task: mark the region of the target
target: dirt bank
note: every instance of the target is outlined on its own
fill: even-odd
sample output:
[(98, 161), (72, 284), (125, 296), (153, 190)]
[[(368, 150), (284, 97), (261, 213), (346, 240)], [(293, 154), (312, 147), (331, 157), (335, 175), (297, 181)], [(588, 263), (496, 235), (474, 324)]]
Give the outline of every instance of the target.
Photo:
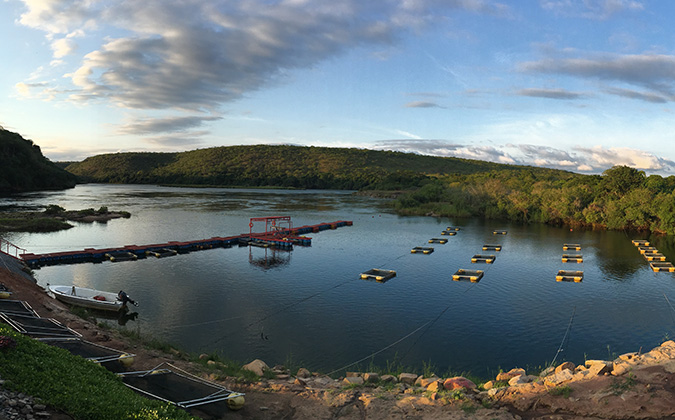
[(671, 342), (644, 354), (623, 355), (618, 360), (590, 367), (567, 365), (545, 377), (527, 375), (520, 371), (506, 372), (499, 382), (485, 384), (486, 388), (508, 382), (512, 385), (500, 388), (451, 391), (442, 386), (446, 378), (417, 379), (417, 385), (407, 385), (393, 378), (389, 385), (380, 380), (371, 386), (364, 375), (347, 386), (343, 378), (336, 379), (309, 372), (296, 378), (280, 373), (277, 379), (266, 379), (253, 383), (238, 382), (233, 378), (216, 377), (199, 364), (187, 362), (178, 354), (149, 350), (114, 331), (105, 330), (72, 314), (65, 306), (47, 295), (43, 289), (23, 275), (10, 271), (9, 266), (0, 264), (0, 282), (13, 292), (12, 298), (27, 301), (41, 316), (54, 318), (81, 333), (87, 340), (136, 354), (133, 370), (149, 369), (164, 361), (172, 362), (181, 368), (212, 380), (217, 380), (232, 389), (246, 392), (246, 405), (242, 410), (205, 413), (194, 413), (210, 418), (243, 419), (533, 419), (656, 419), (675, 418), (675, 343)]

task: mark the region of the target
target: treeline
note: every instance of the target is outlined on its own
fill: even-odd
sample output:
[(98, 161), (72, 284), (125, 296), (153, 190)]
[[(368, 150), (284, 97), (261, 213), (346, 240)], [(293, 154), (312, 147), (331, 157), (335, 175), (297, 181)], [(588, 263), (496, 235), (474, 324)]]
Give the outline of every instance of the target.
[(11, 193), (28, 191), (73, 188), (76, 182), (76, 177), (60, 168), (43, 156), (39, 146), (17, 134), (6, 130), (0, 127), (0, 193)]
[(276, 187), (314, 189), (354, 189), (403, 190), (421, 187), (440, 174), (473, 174), (488, 171), (520, 172), (527, 169), (542, 176), (559, 172), (541, 168), (531, 168), (463, 159), (426, 156), (398, 152), (340, 148), (254, 145), (209, 148), (177, 153), (123, 153), (100, 155), (67, 166), (67, 170), (78, 176), (84, 182), (119, 183), (147, 183), (181, 185), (201, 185), (251, 187)]
[(430, 214), (442, 216), (469, 217), (482, 217), (492, 219), (503, 219), (526, 223), (544, 223), (558, 225), (576, 225), (614, 229), (630, 229), (675, 234), (675, 176), (663, 177), (657, 175), (645, 176), (644, 172), (625, 166), (616, 166), (599, 175), (577, 175), (561, 173), (559, 177), (546, 176), (533, 171), (525, 170), (517, 173), (498, 171), (462, 175), (458, 174), (441, 177), (413, 192), (401, 195), (395, 202), (395, 207), (400, 214)]

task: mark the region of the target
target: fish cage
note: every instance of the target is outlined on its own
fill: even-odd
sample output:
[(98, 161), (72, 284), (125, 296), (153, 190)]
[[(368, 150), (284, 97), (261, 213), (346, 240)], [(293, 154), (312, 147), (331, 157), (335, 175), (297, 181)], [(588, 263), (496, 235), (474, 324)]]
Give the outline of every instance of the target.
[(415, 253), (430, 254), (434, 252), (434, 248), (432, 247), (419, 247), (419, 246), (411, 249), (411, 253)]
[(133, 361), (135, 355), (81, 339), (82, 338), (42, 338), (38, 340), (49, 345), (63, 349), (74, 355), (102, 364), (117, 361), (123, 366), (129, 366)]
[(396, 271), (392, 270), (377, 269), (373, 268), (375, 269), (368, 270), (360, 274), (360, 278), (363, 279), (375, 280), (379, 282), (385, 282), (390, 279), (396, 276)]
[(19, 315), (13, 315), (6, 313), (0, 313), (0, 319), (18, 332), (29, 336), (35, 338), (62, 337), (81, 337), (81, 334), (67, 327), (56, 320), (51, 318), (41, 318), (33, 316)]
[(650, 262), (649, 264), (653, 271), (656, 272), (675, 272), (675, 266), (670, 262)]
[(565, 281), (582, 282), (584, 275), (583, 271), (575, 271), (559, 270), (556, 276), (556, 281)]
[(562, 262), (565, 263), (583, 263), (583, 256), (580, 254), (563, 254), (562, 257)]
[(478, 282), (481, 280), (485, 272), (481, 270), (474, 270), (460, 269), (452, 275), (452, 279), (455, 281), (463, 281)]
[(496, 257), (495, 255), (476, 254), (471, 258), (471, 262), (474, 263), (484, 263), (491, 264), (495, 261)]
[(432, 238), (428, 240), (428, 243), (433, 243), (444, 244), (448, 242), (448, 240), (444, 238)]
[(4, 299), (0, 299), (0, 312), (5, 313), (11, 315), (22, 315), (26, 316), (39, 317), (39, 316), (35, 311), (28, 303), (24, 301)]
[(563, 249), (564, 251), (571, 250), (577, 250), (577, 251), (581, 250), (581, 245), (579, 244), (563, 244)]
[(485, 244), (482, 246), (482, 250), (485, 251), (494, 251), (499, 252), (502, 250), (502, 246), (501, 245), (491, 244)]
[(632, 240), (632, 244), (636, 246), (649, 246), (650, 244), (651, 243), (647, 240)]

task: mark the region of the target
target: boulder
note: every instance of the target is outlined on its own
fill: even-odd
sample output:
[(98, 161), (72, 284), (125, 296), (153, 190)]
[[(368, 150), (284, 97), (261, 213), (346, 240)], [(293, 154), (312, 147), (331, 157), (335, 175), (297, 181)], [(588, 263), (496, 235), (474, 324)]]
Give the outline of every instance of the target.
[(510, 387), (511, 386), (516, 386), (529, 383), (532, 382), (532, 378), (528, 375), (520, 375), (510, 379), (508, 382)]
[(342, 383), (346, 386), (357, 385), (362, 385), (364, 384), (364, 380), (362, 377), (358, 376), (352, 376), (348, 377), (345, 377)]
[(574, 370), (576, 366), (574, 363), (567, 361), (568, 362), (564, 362), (556, 367), (555, 369), (555, 373), (558, 373), (563, 370), (567, 370), (574, 371)]
[(561, 372), (555, 373), (544, 378), (544, 385), (549, 386), (555, 387), (564, 382), (569, 381), (573, 379), (573, 373), (568, 370), (562, 370)]
[(358, 377), (362, 376), (360, 372), (346, 372), (346, 377)]
[(305, 379), (311, 377), (311, 373), (308, 369), (304, 368), (299, 368), (296, 374), (296, 377)]
[(263, 361), (259, 359), (255, 359), (255, 360), (243, 366), (242, 369), (248, 370), (254, 373), (259, 376), (263, 376), (265, 370), (269, 369), (269, 366)]
[(468, 379), (460, 376), (457, 377), (449, 378), (445, 380), (443, 384), (445, 389), (449, 390), (460, 389), (460, 388), (475, 389), (476, 385)]
[(426, 388), (432, 383), (440, 380), (440, 378), (434, 376), (434, 377), (429, 378), (425, 378), (421, 377), (416, 380), (415, 385), (425, 388)]
[(486, 391), (491, 389), (494, 388), (494, 381), (489, 381), (483, 384), (484, 391), (485, 389)]
[(418, 377), (418, 375), (409, 373), (401, 373), (398, 378), (399, 381), (406, 384), (413, 385), (416, 381)]
[(619, 376), (624, 374), (628, 372), (632, 369), (634, 365), (631, 363), (624, 361), (618, 363), (614, 363), (613, 368), (611, 374), (615, 376)]
[(550, 366), (541, 371), (541, 372), (539, 376), (542, 377), (548, 376), (549, 375), (555, 372), (555, 368), (552, 366)]
[(636, 352), (628, 352), (630, 353), (626, 353), (619, 356), (619, 360), (624, 361), (635, 361), (633, 360), (637, 359), (638, 353)]
[(441, 381), (437, 379), (437, 380), (430, 383), (426, 386), (426, 390), (432, 392), (436, 393), (443, 390), (444, 389), (444, 385)]
[(613, 362), (599, 361), (594, 361), (589, 365), (588, 360), (586, 363), (588, 367), (588, 372), (593, 376), (597, 376), (611, 373), (613, 369)]
[(387, 374), (388, 375), (382, 375), (380, 379), (384, 382), (397, 383), (398, 381), (398, 380), (395, 376)]
[(380, 379), (380, 377), (378, 373), (374, 373), (370, 372), (369, 373), (365, 373), (363, 377), (364, 377), (365, 382), (371, 383), (375, 383), (379, 381)]
[(508, 381), (512, 378), (517, 376), (526, 375), (526, 371), (524, 369), (520, 368), (516, 368), (512, 369), (508, 372), (501, 372), (497, 375), (496, 380), (499, 381)]

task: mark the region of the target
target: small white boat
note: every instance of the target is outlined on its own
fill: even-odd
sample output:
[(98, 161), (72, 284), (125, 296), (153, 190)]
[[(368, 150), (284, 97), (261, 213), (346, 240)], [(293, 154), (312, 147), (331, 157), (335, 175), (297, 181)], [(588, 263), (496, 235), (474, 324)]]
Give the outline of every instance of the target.
[(49, 289), (54, 295), (56, 299), (68, 304), (89, 308), (108, 311), (118, 311), (123, 308), (125, 302), (119, 297), (123, 292), (119, 294), (74, 286), (56, 285), (50, 285)]

